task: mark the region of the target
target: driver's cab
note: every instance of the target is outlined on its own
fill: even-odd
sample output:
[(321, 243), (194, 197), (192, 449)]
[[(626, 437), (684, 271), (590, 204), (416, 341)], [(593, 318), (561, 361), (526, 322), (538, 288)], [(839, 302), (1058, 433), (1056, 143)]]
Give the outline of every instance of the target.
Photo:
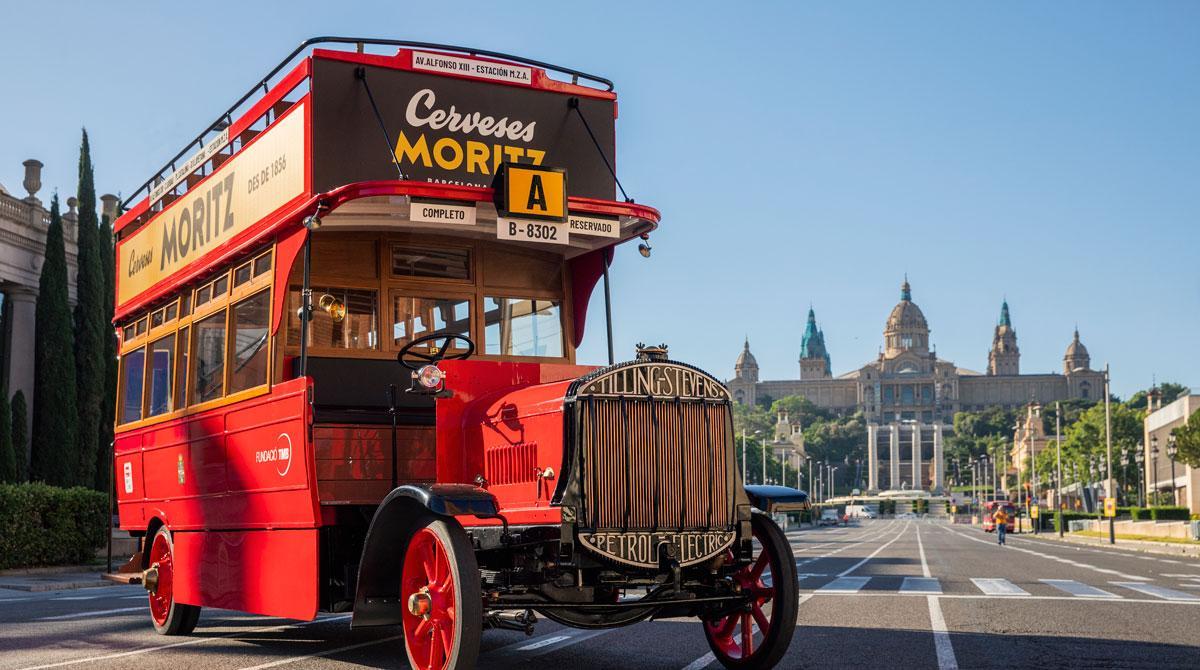
[[(313, 307), (308, 325), (306, 371), (313, 384), (314, 440), (320, 496), (324, 503), (374, 503), (391, 487), (391, 441), (393, 414), (397, 425), (397, 474), (400, 482), (433, 482), (435, 475), (435, 394), (419, 385), (413, 373), (425, 363), (442, 358), (572, 364), (576, 355), (568, 257), (561, 252), (472, 236), (343, 227), (333, 215), (312, 236), (310, 280)], [(300, 375), (303, 266), (299, 256), (289, 279), (281, 371), (294, 377)]]

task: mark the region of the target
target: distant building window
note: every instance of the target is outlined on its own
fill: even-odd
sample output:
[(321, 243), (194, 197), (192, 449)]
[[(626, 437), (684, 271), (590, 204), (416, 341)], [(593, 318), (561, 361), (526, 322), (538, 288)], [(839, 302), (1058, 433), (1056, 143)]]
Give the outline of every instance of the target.
[(915, 396), (913, 386), (907, 386), (902, 387), (902, 404), (907, 405), (915, 404)]
[(888, 386), (884, 388), (884, 404), (895, 404), (894, 387)]
[(923, 385), (921, 390), (922, 396), (922, 402), (928, 403), (932, 401), (932, 388), (927, 385)]
[(1090, 391), (1090, 384), (1085, 381), (1080, 384), (1081, 399), (1089, 399)]

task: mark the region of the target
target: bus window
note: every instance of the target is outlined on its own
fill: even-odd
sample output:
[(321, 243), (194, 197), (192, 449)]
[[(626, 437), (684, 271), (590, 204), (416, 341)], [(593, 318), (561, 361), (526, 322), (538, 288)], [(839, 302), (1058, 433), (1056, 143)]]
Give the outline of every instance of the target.
[(485, 353), (491, 355), (550, 357), (563, 357), (563, 340), (560, 303), (552, 300), (486, 297), (484, 303), (485, 330), (484, 335)]
[(153, 342), (150, 346), (149, 381), (149, 400), (147, 416), (151, 417), (170, 412), (173, 408), (171, 388), (171, 375), (174, 362), (175, 338), (173, 334)]
[(179, 330), (177, 337), (177, 352), (175, 378), (174, 386), (175, 390), (175, 408), (183, 408), (186, 403), (186, 388), (188, 364), (188, 354), (189, 342), (188, 335), (191, 329), (186, 326)]
[(194, 323), (193, 347), (195, 362), (192, 386), (191, 403), (201, 403), (221, 397), (223, 393), (224, 369), (226, 334), (225, 309)]
[(145, 349), (141, 348), (128, 352), (121, 357), (121, 375), (122, 383), (121, 394), (122, 398), (120, 423), (127, 423), (141, 419), (142, 413), (142, 392), (144, 375)]
[(471, 254), (469, 250), (452, 248), (424, 248), (398, 244), (393, 244), (391, 248), (391, 274), (396, 277), (410, 277), (471, 280)]
[[(325, 287), (313, 289), (313, 308), (312, 319), (309, 324), (311, 346), (315, 349), (375, 350), (379, 348), (377, 302), (377, 291), (372, 290)], [(289, 322), (288, 345), (299, 346), (299, 325), (297, 316), (300, 306), (300, 288), (293, 285), (289, 297)], [(339, 303), (344, 306), (344, 314), (330, 312), (320, 307), (321, 298), (327, 295), (332, 299), (329, 304)]]
[(232, 338), (233, 347), (232, 366), (230, 382), (230, 393), (248, 389), (266, 383), (267, 377), (268, 346), (267, 348), (270, 313), (269, 291), (262, 291), (234, 305), (231, 325), (233, 329)]
[[(424, 298), (393, 294), (393, 341), (397, 348), (414, 339), (434, 333), (457, 334), (469, 338), (471, 333), (471, 300), (464, 298)], [(461, 343), (454, 341), (450, 346), (461, 347)]]

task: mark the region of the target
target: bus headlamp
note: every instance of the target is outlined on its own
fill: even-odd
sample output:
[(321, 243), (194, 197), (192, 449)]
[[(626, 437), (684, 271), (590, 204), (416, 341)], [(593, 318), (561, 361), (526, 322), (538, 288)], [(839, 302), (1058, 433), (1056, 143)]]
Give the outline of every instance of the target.
[(435, 365), (431, 364), (422, 367), (413, 373), (419, 385), (427, 389), (435, 389), (440, 387), (443, 383), (445, 379), (445, 373)]

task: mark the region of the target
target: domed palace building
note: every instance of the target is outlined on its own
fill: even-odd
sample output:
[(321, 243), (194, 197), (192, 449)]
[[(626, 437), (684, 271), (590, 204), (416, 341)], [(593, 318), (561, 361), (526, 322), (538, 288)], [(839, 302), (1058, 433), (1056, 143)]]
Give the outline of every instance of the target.
[(986, 373), (970, 370), (939, 358), (930, 345), (928, 321), (914, 300), (907, 278), (901, 286), (900, 300), (889, 314), (883, 333), (885, 343), (878, 358), (844, 374), (834, 377), (823, 331), (818, 328), (814, 311), (810, 308), (800, 350), (800, 379), (791, 380), (759, 380), (759, 368), (747, 341), (735, 365), (735, 376), (727, 382), (735, 401), (746, 404), (793, 395), (803, 396), (819, 407), (843, 414), (862, 413), (868, 424), (868, 487), (870, 491), (916, 489), (940, 492), (944, 485), (942, 438), (957, 411), (976, 411), (994, 407), (1013, 409), (1034, 401), (1045, 404), (1056, 400), (1100, 398), (1103, 392), (1103, 372), (1091, 369), (1090, 357), (1076, 330), (1063, 359), (1063, 373), (1021, 374), (1017, 337), (1006, 300), (1002, 305), (989, 353)]

